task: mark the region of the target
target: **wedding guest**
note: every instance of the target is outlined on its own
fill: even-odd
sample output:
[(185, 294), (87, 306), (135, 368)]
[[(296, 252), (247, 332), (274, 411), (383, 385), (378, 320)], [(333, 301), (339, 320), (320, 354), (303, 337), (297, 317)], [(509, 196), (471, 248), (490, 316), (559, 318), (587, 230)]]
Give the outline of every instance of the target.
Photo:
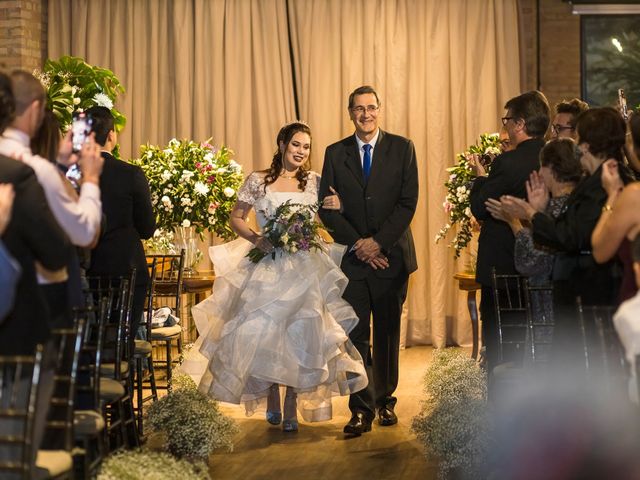
[(43, 118), (39, 128), (31, 139), (31, 149), (32, 153), (46, 159), (55, 164), (57, 164), (61, 140), (62, 140), (61, 133), (60, 123), (52, 110), (45, 108)]
[[(93, 139), (89, 139), (80, 153), (83, 176), (83, 185), (78, 196), (60, 170), (47, 159), (32, 153), (30, 145), (42, 123), (44, 116), (45, 92), (39, 81), (28, 72), (16, 71), (11, 74), (11, 78), (16, 107), (15, 117), (0, 139), (0, 153), (18, 160), (33, 168), (37, 178), (45, 193), (50, 208), (58, 223), (74, 245), (87, 246), (93, 243), (98, 235), (101, 219), (101, 207), (98, 184), (103, 162)], [(77, 258), (74, 254), (65, 267), (55, 271), (48, 271), (42, 268), (38, 268), (38, 280), (46, 297), (53, 321), (58, 326), (68, 325), (71, 320), (71, 298), (79, 298), (78, 292), (71, 292), (69, 288), (69, 268), (76, 273), (73, 278), (73, 285), (79, 285), (77, 263)], [(71, 151), (71, 139), (68, 135), (57, 154), (58, 161), (66, 167), (79, 159)]]
[[(20, 266), (10, 255), (0, 238), (0, 289), (3, 293), (0, 296), (0, 325), (13, 306), (16, 287), (20, 274)], [(0, 237), (5, 231), (10, 220), (14, 197), (14, 193), (13, 186), (9, 184), (0, 184)]]
[[(66, 265), (70, 252), (70, 245), (67, 237), (58, 224), (50, 209), (41, 186), (38, 182), (34, 170), (22, 162), (12, 159), (0, 154), (0, 183), (8, 183), (13, 185), (15, 195), (11, 220), (2, 236), (2, 240), (11, 256), (20, 264), (22, 274), (18, 282), (13, 308), (0, 326), (0, 354), (7, 355), (25, 354), (32, 355), (37, 344), (45, 344), (50, 336), (50, 315), (43, 292), (38, 287), (36, 276), (36, 261), (45, 268), (54, 271), (62, 268)], [(0, 72), (0, 132), (4, 131), (6, 127), (14, 119), (15, 109), (10, 77)]]
[[(54, 218), (41, 187), (32, 168), (23, 163), (0, 154), (0, 183), (11, 184), (15, 193), (11, 219), (2, 235), (2, 241), (11, 256), (19, 263), (22, 273), (18, 281), (13, 306), (8, 314), (0, 324), (0, 355), (33, 355), (37, 345), (45, 345), (38, 391), (38, 395), (32, 427), (33, 431), (33, 461), (40, 446), (46, 423), (46, 418), (53, 387), (55, 350), (51, 337), (51, 315), (42, 290), (38, 286), (36, 275), (36, 263), (49, 270), (59, 270), (66, 265), (70, 256), (70, 245), (67, 237)], [(12, 90), (12, 80), (6, 75), (0, 72), (0, 134), (13, 119), (16, 111)], [(21, 435), (21, 427), (5, 417), (2, 423), (0, 436)], [(0, 447), (0, 460), (15, 459), (15, 450), (7, 449), (6, 444)], [(0, 385), (0, 389), (9, 389), (13, 380), (7, 380)], [(1, 295), (7, 295), (3, 288)], [(29, 381), (23, 378), (20, 383)]]
[(543, 138), (549, 126), (550, 109), (546, 97), (539, 91), (530, 91), (513, 98), (505, 104), (506, 114), (502, 121), (514, 150), (501, 154), (494, 159), (491, 170), (488, 177), (480, 164), (475, 165), (479, 177), (474, 181), (470, 195), (471, 210), (476, 219), (482, 222), (478, 246), (476, 273), (476, 280), (481, 286), (481, 301), (480, 310), (488, 371), (491, 372), (499, 361), (499, 341), (492, 285), (492, 271), (495, 267), (496, 274), (517, 274), (514, 262), (514, 250), (515, 238), (509, 226), (505, 223), (492, 217), (486, 206), (486, 202), (490, 199), (498, 200), (504, 195), (525, 198), (525, 183), (530, 173), (538, 168), (540, 151), (544, 144)]
[[(319, 175), (310, 170), (311, 132), (306, 123), (294, 122), (282, 127), (276, 138), (277, 149), (268, 170), (252, 172), (239, 189), (229, 224), (240, 238), (229, 243), (210, 248), (210, 256), (216, 268), (216, 277), (212, 295), (192, 309), (200, 335), (195, 347), (182, 366), (185, 370), (201, 378), (199, 388), (218, 400), (237, 404), (244, 403), (249, 416), (266, 400), (266, 420), (273, 425), (281, 424), (284, 432), (298, 431), (297, 407), (306, 421), (328, 420), (332, 417), (331, 397), (361, 390), (368, 382), (361, 357), (347, 336), (359, 321), (356, 313), (341, 296), (349, 282), (336, 263), (345, 249), (334, 244), (329, 250), (308, 248), (292, 253), (275, 250), (264, 228), (289, 201), (298, 209), (313, 208), (318, 203)], [(255, 210), (260, 231), (254, 231), (246, 221), (251, 208)], [(254, 247), (267, 254), (255, 263), (245, 257)], [(286, 386), (284, 404), (280, 404), (280, 385)], [(198, 362), (199, 351), (205, 357)], [(326, 201), (335, 204), (337, 198)]]
[[(618, 162), (614, 160), (608, 160), (604, 165), (601, 172), (602, 186), (607, 194), (607, 200), (591, 237), (594, 259), (600, 263), (607, 262), (617, 254), (623, 265), (623, 276), (620, 291), (619, 301), (623, 301), (632, 297), (638, 291), (634, 279), (630, 248), (631, 239), (635, 237), (640, 230), (640, 211), (637, 207), (640, 203), (640, 182), (632, 182), (625, 187), (621, 177)], [(631, 135), (626, 138), (632, 140), (631, 148), (634, 155), (640, 156), (640, 114), (632, 114), (629, 123), (629, 131)]]
[(106, 226), (91, 255), (91, 262), (87, 274), (94, 276), (128, 276), (132, 269), (136, 269), (136, 275), (131, 317), (130, 344), (133, 348), (134, 337), (142, 318), (149, 276), (145, 255), (141, 240), (150, 238), (154, 233), (156, 226), (148, 182), (141, 168), (117, 159), (111, 153), (117, 143), (117, 135), (115, 131), (113, 115), (108, 108), (98, 106), (88, 109), (86, 113), (92, 117), (95, 140), (102, 148), (101, 154), (104, 160), (104, 166), (100, 181), (101, 200), (106, 221)]
[[(544, 211), (553, 218), (558, 218), (570, 194), (582, 177), (582, 166), (576, 155), (576, 144), (569, 138), (558, 138), (547, 143), (540, 152), (540, 166), (538, 174), (551, 196)], [(510, 227), (515, 236), (514, 255), (515, 269), (522, 275), (528, 277), (529, 285), (536, 286), (550, 285), (555, 255), (555, 250), (535, 243), (530, 225), (511, 215), (503, 209), (500, 200), (489, 199), (486, 205), (488, 210), (495, 219), (505, 221)], [(533, 320), (538, 323), (552, 323), (552, 298), (550, 292), (542, 291), (532, 293), (530, 300), (532, 304)], [(535, 341), (542, 339), (545, 343), (551, 343), (552, 327), (537, 327)]]
[[(348, 111), (356, 132), (326, 148), (319, 198), (323, 198), (335, 190), (340, 198), (342, 210), (321, 210), (320, 216), (336, 242), (347, 245), (348, 250), (342, 258), (341, 267), (349, 282), (343, 296), (356, 311), (360, 323), (348, 334), (368, 366), (369, 380), (368, 387), (351, 395), (349, 402), (352, 417), (344, 428), (344, 433), (357, 436), (369, 431), (377, 410), (378, 423), (382, 426), (395, 425), (398, 420), (394, 410), (397, 400), (394, 395), (398, 382), (398, 362), (401, 312), (406, 296), (409, 275), (418, 268), (410, 224), (414, 214), (418, 198), (418, 182), (417, 165), (414, 146), (410, 140), (382, 130), (379, 126), (381, 118), (381, 105), (377, 92), (370, 86), (361, 86), (349, 95)], [(373, 327), (373, 345), (370, 345), (371, 329)]]
[[(578, 118), (579, 149), (582, 165), (587, 174), (574, 190), (565, 205), (565, 211), (555, 220), (543, 212), (549, 195), (538, 175), (532, 175), (527, 189), (529, 201), (511, 197), (503, 199), (502, 205), (514, 215), (532, 222), (534, 241), (563, 253), (556, 257), (553, 274), (554, 284), (554, 303), (574, 308), (576, 296), (581, 296), (586, 304), (613, 305), (618, 288), (613, 261), (599, 266), (593, 257), (591, 249), (591, 237), (604, 206), (606, 210), (607, 195), (601, 184), (601, 177), (604, 162), (610, 159), (622, 163), (622, 148), (625, 138), (625, 125), (619, 113), (614, 109), (607, 107), (588, 110)], [(629, 182), (629, 175), (623, 172), (622, 183)]]
[[(640, 294), (637, 290), (635, 295), (625, 300), (620, 306), (616, 312), (613, 319), (614, 325), (625, 351), (631, 375), (629, 382), (629, 392), (631, 400), (637, 404), (639, 400), (638, 397), (638, 383), (635, 357), (640, 354)], [(637, 235), (631, 244), (632, 266), (636, 286), (640, 288), (640, 235)]]
[[(532, 175), (527, 187), (528, 201), (513, 197), (505, 197), (501, 205), (513, 215), (531, 222), (535, 242), (557, 250), (552, 273), (555, 329), (554, 354), (558, 361), (572, 367), (581, 356), (580, 345), (576, 341), (579, 337), (576, 307), (576, 297), (580, 296), (584, 305), (615, 305), (619, 282), (616, 263), (612, 261), (602, 264), (597, 264), (591, 252), (591, 236), (606, 200), (607, 195), (601, 184), (601, 173), (604, 162), (611, 159), (622, 163), (622, 149), (625, 139), (625, 123), (617, 111), (608, 107), (588, 110), (579, 117), (577, 125), (581, 163), (588, 174), (576, 187), (565, 204), (565, 210), (555, 219), (543, 212), (549, 195), (538, 175)], [(623, 173), (623, 183), (630, 178)]]
[(577, 119), (581, 113), (588, 110), (589, 106), (587, 103), (577, 98), (575, 98), (569, 101), (563, 100), (555, 105), (555, 109), (556, 113), (551, 124), (551, 138), (562, 138), (566, 137), (577, 141), (576, 123)]
[(500, 129), (499, 134), (500, 149), (502, 153), (513, 150), (515, 148), (511, 143), (508, 132), (507, 131), (503, 125)]

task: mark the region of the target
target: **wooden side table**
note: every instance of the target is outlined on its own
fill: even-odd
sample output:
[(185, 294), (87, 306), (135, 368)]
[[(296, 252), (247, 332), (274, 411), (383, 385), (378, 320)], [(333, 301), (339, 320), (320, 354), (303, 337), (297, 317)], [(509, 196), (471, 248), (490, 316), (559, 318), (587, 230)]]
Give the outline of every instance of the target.
[(454, 279), (458, 280), (458, 286), (460, 290), (467, 292), (467, 302), (472, 328), (472, 341), (473, 341), (471, 357), (477, 360), (479, 347), (479, 322), (476, 298), (476, 292), (481, 289), (481, 285), (475, 281), (475, 273), (467, 272), (459, 272), (454, 275)]
[(184, 339), (186, 343), (190, 343), (196, 340), (197, 334), (195, 324), (191, 315), (191, 307), (205, 299), (211, 292), (215, 277), (213, 270), (207, 270), (205, 271), (197, 271), (195, 275), (185, 275), (183, 278), (182, 293), (188, 297), (183, 303), (183, 313), (186, 309), (186, 316), (180, 317), (188, 319), (188, 325), (185, 325), (186, 329), (186, 334)]

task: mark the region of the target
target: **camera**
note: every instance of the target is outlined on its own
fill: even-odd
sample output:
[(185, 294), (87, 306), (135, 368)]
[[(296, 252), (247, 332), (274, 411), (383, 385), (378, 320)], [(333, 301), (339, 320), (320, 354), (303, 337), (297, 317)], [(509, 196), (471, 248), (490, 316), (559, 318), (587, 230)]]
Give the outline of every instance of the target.
[(72, 152), (77, 153), (81, 150), (83, 145), (86, 141), (92, 130), (93, 120), (91, 116), (84, 112), (82, 112), (73, 114), (71, 129), (72, 135)]

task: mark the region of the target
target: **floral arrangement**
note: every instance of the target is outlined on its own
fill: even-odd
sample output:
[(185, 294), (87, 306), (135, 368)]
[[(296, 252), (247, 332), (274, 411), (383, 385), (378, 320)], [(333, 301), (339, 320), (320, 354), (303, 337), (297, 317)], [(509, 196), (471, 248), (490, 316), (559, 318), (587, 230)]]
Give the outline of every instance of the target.
[(33, 75), (40, 80), (46, 91), (48, 107), (53, 111), (60, 123), (63, 131), (67, 130), (71, 124), (73, 113), (83, 111), (94, 106), (102, 106), (110, 109), (114, 119), (116, 131), (120, 131), (125, 127), (126, 117), (114, 107), (117, 98), (120, 93), (124, 93), (125, 89), (112, 71), (107, 69), (90, 65), (80, 58), (69, 56), (63, 56), (56, 60), (46, 60), (42, 71), (36, 70)]
[(152, 430), (164, 434), (165, 441), (164, 445), (167, 450), (178, 457), (183, 457), (199, 459), (206, 459), (215, 449), (224, 448), (231, 451), (233, 447), (232, 439), (239, 431), (235, 422), (221, 413), (217, 402), (198, 390), (197, 385), (187, 374), (176, 374), (172, 384), (172, 390), (167, 395), (151, 405), (148, 412), (148, 421)]
[(146, 449), (136, 449), (113, 454), (106, 458), (101, 467), (100, 472), (97, 477), (98, 480), (163, 480), (169, 478), (189, 480), (210, 480), (210, 476), (207, 470), (207, 465), (203, 462), (194, 464), (186, 460), (178, 459), (166, 453), (153, 451)]
[(237, 191), (243, 180), (242, 168), (233, 158), (233, 152), (225, 146), (218, 148), (206, 142), (198, 143), (192, 141), (172, 139), (166, 147), (147, 145), (142, 146), (140, 158), (131, 161), (142, 168), (150, 185), (152, 204), (155, 210), (157, 227), (166, 231), (173, 231), (180, 227), (195, 227), (196, 232), (201, 235), (205, 231), (213, 232), (226, 241), (236, 237), (229, 225), (229, 216), (236, 199)]
[(481, 134), (478, 143), (472, 145), (465, 151), (456, 155), (457, 165), (447, 169), (450, 175), (445, 184), (447, 192), (443, 207), (448, 216), (448, 222), (440, 230), (434, 239), (436, 243), (443, 239), (453, 227), (457, 226), (457, 232), (448, 247), (453, 247), (455, 259), (459, 257), (461, 252), (468, 244), (471, 239), (474, 220), (471, 212), (469, 199), (471, 184), (475, 177), (470, 164), (472, 160), (481, 162), (488, 174), (493, 159), (501, 153), (498, 133)]
[[(323, 249), (320, 231), (324, 226), (314, 220), (316, 213), (320, 207), (319, 203), (312, 206), (294, 203), (289, 200), (277, 207), (273, 215), (267, 216), (264, 211), (267, 220), (263, 229), (263, 234), (275, 248), (271, 255), (274, 260), (277, 251), (291, 254), (301, 251), (308, 251), (312, 249)], [(256, 247), (251, 249), (247, 256), (252, 262), (256, 263), (269, 254)]]
[(149, 253), (164, 254), (174, 254), (178, 253), (175, 244), (175, 236), (173, 232), (160, 229), (156, 229), (153, 236), (146, 240), (142, 240), (145, 252)]
[(427, 458), (440, 460), (439, 478), (445, 478), (452, 469), (460, 469), (468, 478), (480, 477), (486, 455), (490, 448), (489, 425), (486, 396), (486, 376), (475, 361), (467, 356), (460, 349), (446, 348), (434, 350), (432, 361), (425, 375), (425, 391), (429, 397), (423, 404), (421, 412), (413, 419), (411, 428), (424, 447)]

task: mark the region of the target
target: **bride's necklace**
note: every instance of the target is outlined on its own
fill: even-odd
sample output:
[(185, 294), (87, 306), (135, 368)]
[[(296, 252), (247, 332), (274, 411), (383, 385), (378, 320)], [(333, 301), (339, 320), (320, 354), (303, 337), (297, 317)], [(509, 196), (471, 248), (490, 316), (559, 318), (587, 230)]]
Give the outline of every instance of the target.
[(281, 174), (280, 177), (286, 179), (294, 179), (296, 178), (296, 174), (290, 175)]

